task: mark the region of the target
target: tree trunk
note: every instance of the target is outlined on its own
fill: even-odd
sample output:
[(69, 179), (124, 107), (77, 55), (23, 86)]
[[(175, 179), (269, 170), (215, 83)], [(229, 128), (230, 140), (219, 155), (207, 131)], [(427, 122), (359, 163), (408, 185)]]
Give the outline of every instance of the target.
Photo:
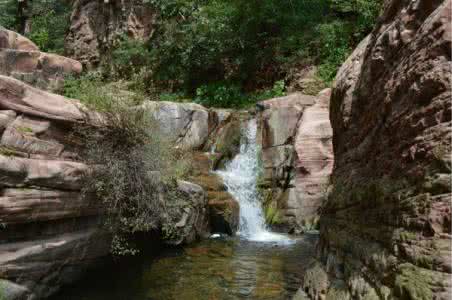
[(31, 23), (30, 14), (31, 4), (31, 0), (18, 0), (18, 9), (17, 13), (18, 23), (18, 30), (20, 34), (27, 35), (31, 30)]

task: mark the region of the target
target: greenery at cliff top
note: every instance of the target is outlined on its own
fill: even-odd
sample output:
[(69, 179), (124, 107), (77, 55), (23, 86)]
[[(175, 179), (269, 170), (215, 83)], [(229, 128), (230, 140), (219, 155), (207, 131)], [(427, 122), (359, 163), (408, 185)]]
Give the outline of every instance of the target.
[[(328, 84), (332, 81), (339, 67), (359, 42), (371, 31), (381, 7), (382, 0), (150, 0), (142, 0), (158, 12), (156, 30), (147, 43), (123, 39), (112, 53), (105, 55), (106, 59), (104, 64), (105, 80), (138, 79), (138, 86), (149, 94), (162, 95), (156, 98), (176, 101), (188, 98), (206, 106), (227, 107), (244, 107), (259, 100), (284, 94), (289, 75), (308, 66), (318, 66), (317, 77)], [(31, 30), (25, 34), (46, 51), (62, 53), (65, 36), (69, 27), (70, 6), (67, 1), (45, 0), (32, 0), (29, 12)], [(17, 2), (13, 0), (0, 1), (0, 24), (14, 30), (18, 28)]]
[[(55, 53), (64, 54), (64, 40), (69, 28), (71, 8), (69, 0), (28, 0), (28, 7), (24, 12), (28, 19), (29, 26), (25, 32), (21, 32), (33, 41), (42, 51)], [(18, 9), (18, 0), (0, 0), (0, 25), (14, 31), (20, 32), (21, 19)]]
[[(126, 40), (112, 53), (113, 71), (119, 68), (121, 74), (133, 73), (133, 69), (142, 68), (144, 60), (151, 76), (149, 82), (153, 88), (195, 99), (196, 102), (209, 106), (230, 107), (241, 107), (267, 97), (281, 96), (281, 92), (272, 93), (281, 86), (284, 93), (287, 75), (310, 65), (319, 66), (316, 76), (328, 84), (332, 81), (338, 68), (362, 39), (371, 31), (381, 7), (381, 0), (237, 0), (230, 1), (214, 0), (146, 0), (145, 2), (159, 11), (157, 30), (148, 43), (140, 44)], [(264, 97), (260, 95), (270, 90)]]

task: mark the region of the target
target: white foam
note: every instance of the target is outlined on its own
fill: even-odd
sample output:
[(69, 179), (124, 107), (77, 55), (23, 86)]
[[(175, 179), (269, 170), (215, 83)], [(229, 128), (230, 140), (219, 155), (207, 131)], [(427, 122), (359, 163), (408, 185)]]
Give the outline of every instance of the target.
[(243, 137), (241, 142), (240, 153), (231, 161), (226, 166), (225, 170), (217, 172), (222, 178), (230, 194), (240, 203), (240, 212), (239, 235), (244, 239), (255, 242), (265, 242), (292, 243), (291, 239), (284, 235), (270, 232), (266, 226), (257, 185), (257, 181), (259, 172), (258, 151), (258, 146), (256, 142), (257, 126), (255, 119), (248, 121), (247, 126), (243, 128)]

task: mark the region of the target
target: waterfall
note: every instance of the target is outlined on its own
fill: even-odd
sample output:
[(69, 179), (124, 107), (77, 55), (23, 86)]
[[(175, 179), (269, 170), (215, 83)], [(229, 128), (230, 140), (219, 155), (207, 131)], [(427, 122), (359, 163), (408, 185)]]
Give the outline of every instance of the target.
[(216, 172), (221, 176), (231, 195), (239, 202), (240, 208), (240, 214), (239, 235), (246, 239), (253, 241), (280, 241), (287, 240), (286, 236), (270, 232), (266, 226), (259, 193), (257, 187), (257, 178), (259, 173), (258, 146), (256, 142), (257, 128), (256, 120), (252, 119), (246, 123), (246, 126), (242, 127), (242, 136), (240, 150), (239, 154), (231, 161), (227, 164), (225, 169)]

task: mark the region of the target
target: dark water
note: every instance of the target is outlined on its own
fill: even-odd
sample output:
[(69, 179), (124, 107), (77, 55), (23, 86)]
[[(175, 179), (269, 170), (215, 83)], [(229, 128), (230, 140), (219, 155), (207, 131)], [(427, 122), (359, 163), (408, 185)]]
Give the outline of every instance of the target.
[(79, 300), (174, 300), (258, 299), (290, 299), (299, 287), (301, 282), (303, 270), (313, 256), (313, 245), (316, 237), (312, 234), (295, 240), (292, 244), (259, 243), (242, 240), (238, 238), (207, 240), (186, 248), (165, 250), (157, 257), (144, 258), (128, 263), (104, 268), (100, 271), (90, 274), (74, 286), (65, 288), (62, 292), (52, 299)]

